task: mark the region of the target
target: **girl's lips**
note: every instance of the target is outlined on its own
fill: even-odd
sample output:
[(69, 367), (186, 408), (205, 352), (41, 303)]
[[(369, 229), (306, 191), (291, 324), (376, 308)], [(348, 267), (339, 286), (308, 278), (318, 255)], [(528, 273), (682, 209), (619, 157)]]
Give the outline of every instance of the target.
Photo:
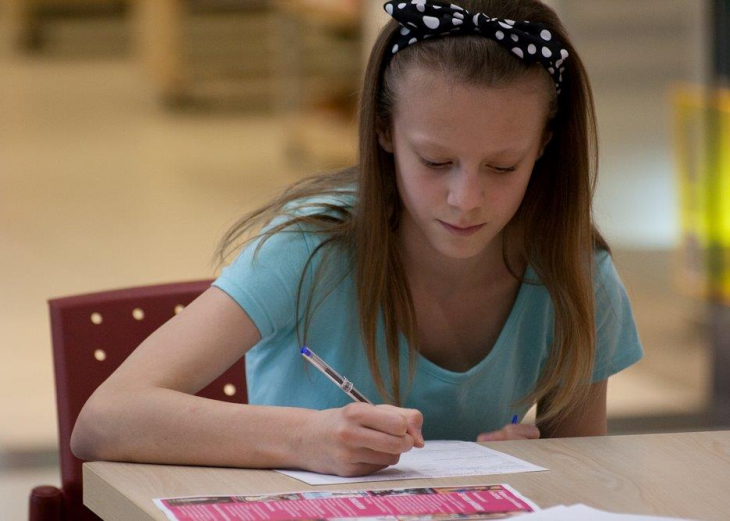
[(462, 228), (455, 226), (449, 224), (439, 220), (440, 223), (451, 233), (458, 236), (468, 236), (472, 235), (481, 229), (485, 225), (482, 224), (465, 228)]

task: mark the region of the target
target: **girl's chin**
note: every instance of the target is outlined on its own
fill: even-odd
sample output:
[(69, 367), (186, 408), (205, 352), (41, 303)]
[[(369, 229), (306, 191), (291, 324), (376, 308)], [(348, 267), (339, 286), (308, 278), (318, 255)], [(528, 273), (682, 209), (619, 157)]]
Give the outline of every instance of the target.
[(491, 242), (494, 238), (484, 237), (484, 234), (478, 234), (468, 237), (457, 237), (451, 234), (445, 235), (441, 233), (430, 236), (430, 241), (432, 246), (443, 255), (450, 258), (459, 259), (469, 259), (484, 254)]

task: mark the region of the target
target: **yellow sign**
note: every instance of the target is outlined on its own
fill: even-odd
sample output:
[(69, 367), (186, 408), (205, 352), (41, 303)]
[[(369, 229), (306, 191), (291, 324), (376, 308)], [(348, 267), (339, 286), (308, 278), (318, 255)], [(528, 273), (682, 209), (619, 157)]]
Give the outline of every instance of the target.
[(676, 161), (679, 178), (684, 269), (683, 285), (693, 293), (730, 302), (730, 90), (712, 90), (702, 87), (683, 86), (676, 89), (674, 94), (675, 120), (675, 139)]

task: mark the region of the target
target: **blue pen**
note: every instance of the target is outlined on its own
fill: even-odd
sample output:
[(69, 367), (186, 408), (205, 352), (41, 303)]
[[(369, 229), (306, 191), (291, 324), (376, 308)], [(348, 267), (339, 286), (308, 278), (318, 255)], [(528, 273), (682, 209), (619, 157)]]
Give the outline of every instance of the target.
[(518, 415), (514, 415), (512, 419), (511, 424), (517, 424), (518, 422)]

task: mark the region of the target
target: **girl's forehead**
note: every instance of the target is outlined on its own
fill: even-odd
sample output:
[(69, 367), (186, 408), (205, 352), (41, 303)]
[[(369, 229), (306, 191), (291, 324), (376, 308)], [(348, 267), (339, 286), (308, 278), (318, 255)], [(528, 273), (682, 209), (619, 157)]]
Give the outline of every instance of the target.
[(492, 140), (529, 143), (543, 134), (548, 111), (549, 100), (539, 76), (526, 76), (510, 84), (498, 87), (484, 86), (450, 80), (438, 72), (417, 71), (412, 74), (407, 74), (398, 85), (393, 116), (395, 126), (411, 134), (417, 134), (432, 141), (473, 140), (476, 135)]

